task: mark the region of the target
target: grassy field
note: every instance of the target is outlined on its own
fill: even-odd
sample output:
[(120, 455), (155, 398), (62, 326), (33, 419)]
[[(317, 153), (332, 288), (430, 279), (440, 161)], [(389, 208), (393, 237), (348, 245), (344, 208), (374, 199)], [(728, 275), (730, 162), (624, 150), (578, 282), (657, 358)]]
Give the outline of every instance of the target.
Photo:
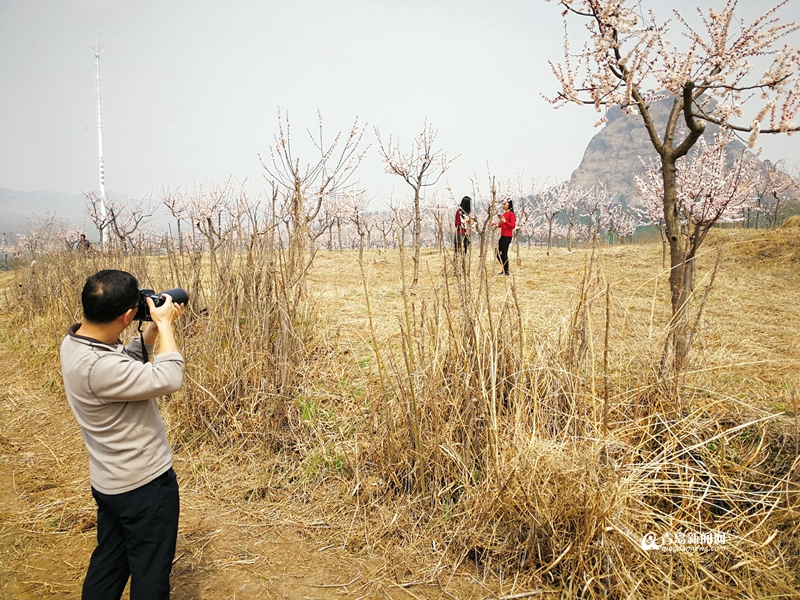
[[(268, 556), (287, 557), (277, 548), (263, 549), (264, 536), (277, 532), (338, 553), (333, 560), (318, 556), (322, 571), (342, 576), (301, 592), (309, 597), (362, 597), (491, 598), (540, 590), (552, 597), (792, 597), (799, 590), (797, 410), (800, 324), (796, 309), (800, 278), (800, 238), (790, 230), (762, 231), (717, 231), (703, 246), (693, 310), (696, 335), (687, 371), (677, 377), (659, 369), (669, 317), (667, 277), (659, 243), (567, 250), (521, 249), (519, 264), (512, 249), (512, 278), (496, 277), (497, 265), (489, 260), (484, 278), (475, 251), (469, 278), (457, 277), (450, 257), (425, 248), (417, 287), (403, 281), (400, 252), (369, 250), (360, 266), (357, 252), (317, 252), (300, 295), (269, 273), (265, 256), (222, 255), (216, 272), (205, 259), (125, 257), (113, 264), (86, 257), (54, 257), (5, 278), (3, 324), (0, 329), (5, 387), (0, 434), (11, 484), (3, 487), (11, 510), (3, 513), (2, 586), (38, 597), (68, 597), (76, 590), (91, 547), (93, 516), (81, 439), (63, 404), (56, 349), (67, 326), (78, 317), (78, 292), (87, 274), (109, 266), (125, 268), (156, 289), (183, 285), (194, 299), (179, 336), (188, 361), (184, 390), (162, 405), (188, 507), (175, 574), (188, 597), (202, 597), (192, 574), (211, 571), (202, 551), (209, 535), (229, 536), (208, 589), (233, 597), (219, 578), (225, 571), (251, 586), (241, 597), (297, 596), (299, 588), (280, 588)], [(668, 552), (643, 548), (641, 540), (649, 532), (662, 536), (725, 533), (724, 543), (703, 553), (676, 546)]]

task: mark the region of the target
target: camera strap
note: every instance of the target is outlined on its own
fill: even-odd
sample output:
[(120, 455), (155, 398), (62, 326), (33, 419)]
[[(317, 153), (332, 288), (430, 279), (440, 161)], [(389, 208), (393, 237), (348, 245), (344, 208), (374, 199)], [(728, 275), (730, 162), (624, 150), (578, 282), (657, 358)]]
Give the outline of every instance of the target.
[(137, 331), (139, 332), (142, 351), (142, 362), (145, 363), (149, 362), (149, 358), (148, 354), (143, 337), (142, 327), (143, 323), (142, 321), (138, 321), (138, 326)]

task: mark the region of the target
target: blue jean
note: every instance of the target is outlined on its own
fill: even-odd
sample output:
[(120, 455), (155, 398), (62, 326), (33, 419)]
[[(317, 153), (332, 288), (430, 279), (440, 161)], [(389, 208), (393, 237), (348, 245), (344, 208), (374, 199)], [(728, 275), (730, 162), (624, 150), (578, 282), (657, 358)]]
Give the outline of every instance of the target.
[(170, 592), (169, 576), (175, 553), (180, 505), (177, 481), (174, 470), (170, 469), (149, 483), (129, 492), (115, 495), (104, 494), (92, 488), (92, 494), (97, 504), (97, 546), (92, 555), (83, 588), (82, 600), (119, 600), (130, 575), (131, 581), (130, 600), (168, 600)]

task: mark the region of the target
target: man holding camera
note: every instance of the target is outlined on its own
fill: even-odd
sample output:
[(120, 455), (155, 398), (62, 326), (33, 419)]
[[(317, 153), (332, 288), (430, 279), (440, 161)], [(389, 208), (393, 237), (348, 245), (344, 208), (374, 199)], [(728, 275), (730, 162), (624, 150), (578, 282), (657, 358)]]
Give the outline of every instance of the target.
[[(97, 546), (92, 555), (83, 587), (83, 599), (119, 599), (130, 575), (132, 600), (169, 599), (169, 577), (175, 552), (179, 512), (179, 497), (176, 477), (172, 467), (172, 455), (156, 398), (177, 391), (182, 384), (184, 360), (178, 349), (172, 325), (185, 308), (167, 295), (160, 306), (156, 307), (151, 297), (140, 295), (137, 280), (125, 271), (103, 270), (88, 278), (82, 292), (83, 322), (72, 326), (62, 344), (60, 354), (66, 395), (80, 428), (88, 452), (92, 493), (97, 505)], [(124, 348), (118, 336), (134, 321), (141, 302), (146, 302), (152, 321), (141, 335)], [(142, 340), (150, 353), (157, 337), (161, 340), (153, 363), (143, 362)]]

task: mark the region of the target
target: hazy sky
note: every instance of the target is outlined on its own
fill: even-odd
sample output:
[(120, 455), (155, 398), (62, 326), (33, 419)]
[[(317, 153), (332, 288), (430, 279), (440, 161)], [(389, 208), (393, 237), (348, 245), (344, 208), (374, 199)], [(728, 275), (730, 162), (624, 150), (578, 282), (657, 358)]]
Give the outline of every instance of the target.
[[(470, 192), (470, 175), (486, 182), (487, 164), (498, 178), (539, 176), (566, 179), (578, 165), (599, 117), (591, 108), (571, 107), (555, 111), (540, 95), (554, 95), (557, 85), (546, 61), (563, 58), (562, 21), (557, 4), (538, 0), (113, 0), (1, 0), (0, 5), (0, 186), (24, 191), (47, 190), (77, 193), (99, 188), (94, 57), (88, 46), (101, 45), (106, 188), (130, 196), (159, 195), (163, 186), (184, 188), (210, 180), (247, 179), (263, 189), (258, 153), (267, 156), (277, 128), (277, 108), (289, 113), (294, 138), (302, 151), (305, 128), (316, 129), (319, 109), (329, 136), (350, 126), (356, 117), (368, 127), (365, 140), (373, 145), (357, 176), (377, 202), (385, 201), (394, 186), (396, 199), (407, 193), (401, 180), (382, 172), (372, 127), (399, 138), (407, 147), (427, 118), (439, 132), (438, 145), (459, 158), (444, 178), (457, 196)], [(800, 135), (763, 144), (767, 158), (800, 161)], [(790, 0), (781, 17), (800, 21), (800, 0)], [(740, 0), (743, 11), (763, 6), (761, 0)], [(663, 13), (667, 3), (656, 3)]]

